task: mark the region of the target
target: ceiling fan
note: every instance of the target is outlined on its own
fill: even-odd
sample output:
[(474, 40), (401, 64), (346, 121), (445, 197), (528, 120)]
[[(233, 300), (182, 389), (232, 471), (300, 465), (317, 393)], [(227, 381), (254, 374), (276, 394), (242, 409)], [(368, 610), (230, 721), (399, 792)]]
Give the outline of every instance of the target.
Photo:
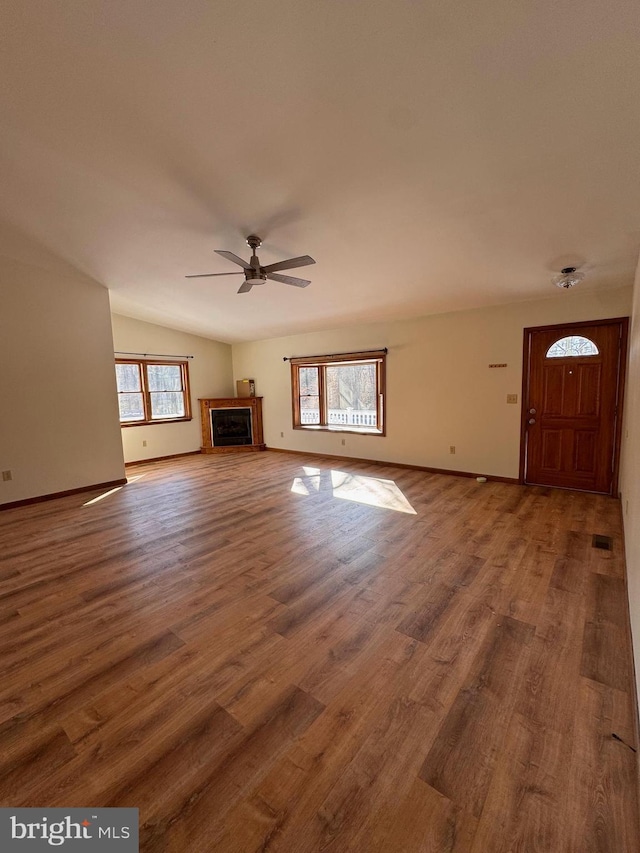
[(238, 293), (245, 293), (250, 291), (253, 286), (264, 284), (267, 279), (298, 287), (305, 287), (312, 283), (308, 280), (277, 274), (279, 270), (292, 269), (307, 265), (315, 264), (315, 260), (307, 255), (289, 259), (261, 267), (256, 251), (262, 244), (261, 238), (251, 234), (246, 241), (247, 245), (252, 249), (252, 255), (250, 261), (246, 262), (238, 256), (231, 252), (222, 250), (214, 250), (218, 254), (243, 268), (243, 273), (234, 271), (225, 273), (218, 273), (187, 275), (186, 278), (194, 278), (244, 274), (245, 280), (239, 288)]

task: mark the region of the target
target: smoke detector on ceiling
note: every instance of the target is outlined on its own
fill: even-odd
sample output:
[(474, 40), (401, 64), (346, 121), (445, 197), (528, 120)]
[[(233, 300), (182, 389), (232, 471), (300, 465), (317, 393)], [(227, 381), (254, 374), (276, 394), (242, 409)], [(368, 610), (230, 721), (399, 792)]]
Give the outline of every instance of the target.
[(566, 267), (561, 270), (561, 274), (553, 279), (554, 284), (560, 288), (567, 289), (571, 288), (580, 283), (585, 277), (584, 273), (578, 272), (575, 267)]

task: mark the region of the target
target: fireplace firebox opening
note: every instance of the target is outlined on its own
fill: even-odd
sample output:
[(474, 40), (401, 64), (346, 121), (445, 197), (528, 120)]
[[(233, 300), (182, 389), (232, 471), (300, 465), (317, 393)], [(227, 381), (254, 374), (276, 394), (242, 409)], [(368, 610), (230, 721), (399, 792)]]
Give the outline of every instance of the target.
[(251, 408), (210, 409), (212, 443), (214, 447), (251, 445), (253, 443), (252, 428)]

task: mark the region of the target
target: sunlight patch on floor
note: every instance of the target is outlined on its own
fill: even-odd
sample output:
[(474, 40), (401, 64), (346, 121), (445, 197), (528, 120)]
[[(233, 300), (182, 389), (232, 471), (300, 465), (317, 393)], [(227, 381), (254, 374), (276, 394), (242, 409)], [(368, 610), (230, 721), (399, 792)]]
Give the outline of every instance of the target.
[(394, 481), (360, 475), (354, 475), (343, 472), (332, 470), (331, 477), (334, 497), (349, 500), (368, 505), (415, 515), (416, 512)]
[(352, 474), (336, 470), (321, 472), (320, 469), (303, 466), (304, 476), (294, 478), (291, 493), (307, 496), (323, 491), (330, 491), (335, 498), (347, 500), (382, 509), (392, 510), (409, 514), (417, 514), (409, 502), (394, 481), (362, 475)]
[[(84, 507), (90, 506), (120, 491), (124, 486), (118, 486), (84, 503), (83, 506)], [(141, 479), (146, 474), (134, 475), (136, 476), (127, 477), (127, 481), (126, 486)]]
[(304, 477), (295, 477), (291, 490), (294, 493), (302, 495), (309, 495), (315, 492), (319, 492), (321, 485), (321, 469), (303, 465)]
[(90, 506), (118, 492), (123, 488), (123, 486), (119, 486), (104, 493), (84, 503), (83, 506), (84, 507)]

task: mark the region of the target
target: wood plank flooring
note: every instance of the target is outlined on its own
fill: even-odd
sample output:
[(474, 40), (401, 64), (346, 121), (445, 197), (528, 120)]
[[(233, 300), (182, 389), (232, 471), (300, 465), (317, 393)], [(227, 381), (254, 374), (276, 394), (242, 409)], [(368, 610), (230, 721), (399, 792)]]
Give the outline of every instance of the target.
[[(129, 469), (130, 484), (108, 495), (76, 495), (0, 513), (0, 804), (6, 806), (131, 806), (140, 808), (141, 850), (147, 853), (315, 853), (636, 853), (640, 849), (632, 676), (619, 505), (597, 495), (493, 483), (374, 465), (268, 452), (225, 457), (193, 456)], [(613, 551), (592, 548), (593, 533), (613, 537)]]

